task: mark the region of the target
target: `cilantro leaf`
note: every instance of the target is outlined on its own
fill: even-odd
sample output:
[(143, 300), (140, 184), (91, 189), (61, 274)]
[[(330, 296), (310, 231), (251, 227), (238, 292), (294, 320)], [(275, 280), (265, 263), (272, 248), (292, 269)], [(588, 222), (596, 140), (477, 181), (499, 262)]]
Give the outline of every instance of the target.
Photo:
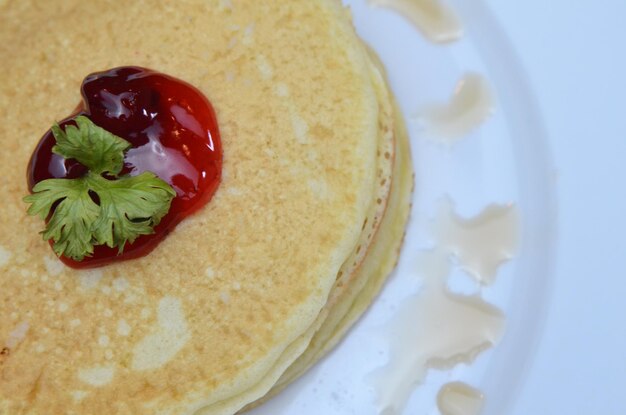
[(45, 229), (42, 233), (44, 240), (54, 240), (53, 249), (57, 255), (64, 255), (75, 260), (80, 261), (93, 253), (92, 225), (99, 216), (100, 208), (90, 197), (87, 181), (82, 179), (49, 179), (38, 183), (33, 189), (34, 193), (23, 199), (28, 203), (33, 203), (27, 212), (32, 215), (38, 215), (45, 219), (57, 203)]
[(114, 181), (99, 178), (91, 184), (94, 192), (98, 195), (100, 202), (100, 215), (94, 223), (94, 237), (99, 244), (118, 248), (121, 253), (126, 242), (132, 243), (139, 235), (146, 235), (154, 233), (153, 229), (168, 212), (171, 201), (176, 194), (170, 186), (150, 172), (145, 172), (138, 176), (129, 177)]
[(140, 236), (154, 233), (154, 228), (168, 212), (176, 193), (172, 187), (151, 172), (145, 172), (137, 176), (117, 177), (123, 167), (124, 153), (130, 146), (128, 142), (98, 127), (85, 117), (76, 117), (77, 126), (67, 126), (64, 132), (57, 124), (51, 129), (58, 143), (52, 151), (66, 158), (74, 158), (90, 169), (83, 177), (75, 179), (50, 179), (39, 182), (33, 189), (33, 194), (25, 197), (24, 202), (31, 204), (27, 213), (47, 220), (46, 229), (41, 232), (43, 239), (52, 241), (55, 253), (79, 261), (93, 254), (95, 246), (104, 245), (115, 248), (122, 253), (126, 243), (132, 243)]
[(74, 119), (77, 125), (67, 125), (64, 132), (57, 123), (51, 128), (57, 143), (51, 151), (67, 159), (74, 159), (84, 165), (93, 173), (97, 174), (108, 173), (112, 175), (118, 175), (123, 168), (124, 158), (124, 152), (132, 146), (129, 142), (96, 125), (88, 118), (84, 116), (79, 116)]

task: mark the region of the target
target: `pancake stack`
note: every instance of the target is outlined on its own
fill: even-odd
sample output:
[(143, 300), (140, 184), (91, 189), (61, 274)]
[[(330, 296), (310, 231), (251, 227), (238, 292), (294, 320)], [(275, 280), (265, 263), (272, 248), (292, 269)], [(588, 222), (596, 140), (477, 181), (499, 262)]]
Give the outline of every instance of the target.
[[(0, 414), (57, 415), (153, 415), (232, 414), (262, 402), (291, 382), (337, 344), (372, 301), (396, 263), (408, 216), (413, 177), (406, 134), (380, 68), (355, 33), (347, 10), (336, 0), (244, 1), (205, 0), (116, 2), (64, 0), (45, 2), (0, 0), (0, 65), (4, 76), (0, 83), (0, 173), (2, 177), (0, 233)], [(126, 64), (150, 68), (192, 83), (208, 97), (217, 111), (224, 153), (223, 181), (211, 203), (183, 222), (153, 252), (142, 258), (88, 270), (75, 270), (62, 265), (39, 235), (41, 220), (28, 216), (22, 198), (28, 191), (24, 173), (34, 146), (51, 124), (71, 113), (80, 100), (79, 85), (87, 74)]]

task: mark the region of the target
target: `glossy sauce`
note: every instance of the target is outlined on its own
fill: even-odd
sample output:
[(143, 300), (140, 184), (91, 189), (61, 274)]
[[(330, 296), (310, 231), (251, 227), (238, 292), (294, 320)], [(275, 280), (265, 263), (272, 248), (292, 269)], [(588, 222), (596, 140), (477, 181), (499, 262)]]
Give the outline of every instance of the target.
[[(222, 166), (222, 149), (216, 116), (210, 102), (194, 87), (178, 79), (146, 69), (137, 67), (122, 67), (89, 75), (84, 81), (81, 88), (83, 101), (76, 112), (58, 124), (63, 127), (78, 115), (85, 115), (97, 125), (130, 142), (133, 147), (126, 153), (124, 169), (121, 174), (137, 175), (150, 170), (174, 188), (177, 195), (173, 200), (169, 212), (155, 228), (155, 234), (140, 237), (132, 244), (127, 244), (122, 254), (118, 256), (118, 249), (101, 246), (95, 247), (94, 255), (78, 262), (62, 257), (62, 261), (67, 265), (76, 268), (96, 267), (115, 261), (136, 258), (146, 255), (182, 220), (208, 203), (219, 186)], [(27, 171), (29, 189), (42, 180), (53, 178), (78, 178), (86, 172), (86, 168), (74, 160), (66, 160), (51, 151), (56, 142), (50, 129), (42, 138), (31, 158)]]

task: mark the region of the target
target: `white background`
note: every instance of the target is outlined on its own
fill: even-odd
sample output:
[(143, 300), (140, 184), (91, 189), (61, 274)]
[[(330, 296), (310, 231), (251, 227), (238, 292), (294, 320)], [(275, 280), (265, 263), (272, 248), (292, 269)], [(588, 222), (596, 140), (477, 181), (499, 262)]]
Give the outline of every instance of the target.
[(540, 107), (548, 134), (558, 177), (559, 225), (558, 254), (552, 297), (549, 301), (547, 319), (537, 352), (531, 361), (530, 371), (515, 406), (514, 415), (581, 414), (626, 414), (626, 274), (624, 261), (626, 257), (626, 52), (626, 1), (618, 0), (585, 1), (579, 0), (533, 0), (517, 1), (487, 0), (488, 4), (509, 36), (521, 60)]

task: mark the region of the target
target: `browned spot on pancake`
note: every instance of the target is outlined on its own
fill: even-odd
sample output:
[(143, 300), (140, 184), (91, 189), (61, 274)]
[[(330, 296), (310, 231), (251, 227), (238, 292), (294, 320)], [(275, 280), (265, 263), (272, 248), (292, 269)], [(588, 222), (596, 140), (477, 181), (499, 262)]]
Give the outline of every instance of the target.
[(1, 365), (7, 360), (9, 356), (11, 351), (8, 347), (5, 347), (0, 350), (0, 365)]
[(32, 403), (36, 400), (39, 393), (41, 389), (42, 380), (44, 373), (44, 368), (42, 368), (39, 374), (35, 380), (30, 391), (29, 392), (27, 396), (28, 401)]

